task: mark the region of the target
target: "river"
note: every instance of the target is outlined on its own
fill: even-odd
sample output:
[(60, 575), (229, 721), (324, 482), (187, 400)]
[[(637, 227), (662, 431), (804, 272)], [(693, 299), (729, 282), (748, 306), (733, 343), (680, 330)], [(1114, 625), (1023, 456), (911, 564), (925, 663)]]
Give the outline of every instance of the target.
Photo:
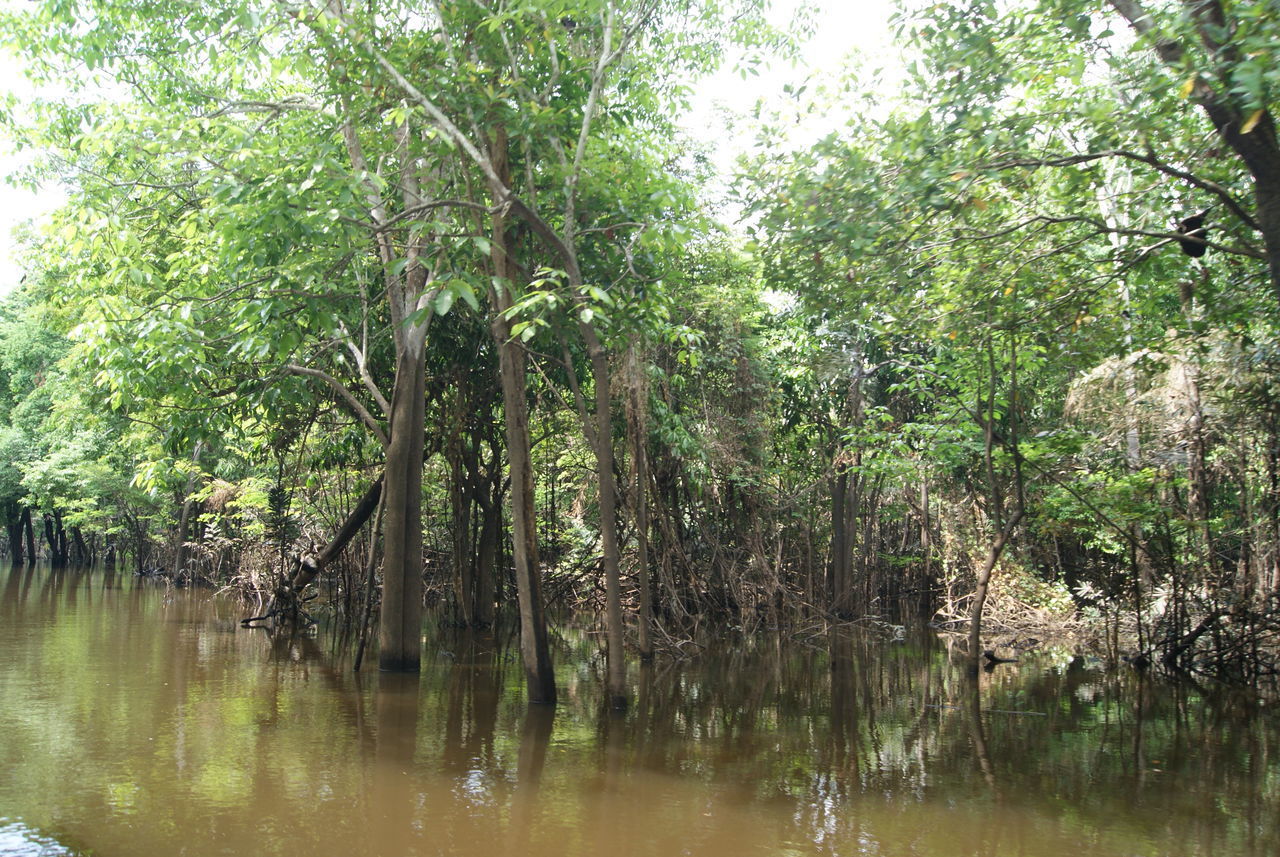
[(1227, 691), (1159, 681), (1067, 653), (1038, 653), (970, 680), (934, 635), (836, 632), (798, 643), (769, 636), (710, 644), (700, 656), (632, 667), (633, 705), (621, 716), (601, 710), (602, 663), (594, 638), (579, 629), (553, 635), (562, 704), (552, 712), (525, 706), (518, 654), (509, 635), (466, 634), (428, 623), (420, 677), (355, 673), (327, 636), (287, 639), (238, 628), (242, 610), (234, 599), (103, 572), (0, 570), (0, 855), (382, 857), (417, 855), (629, 855), (724, 857), (816, 855), (1237, 857), (1280, 854), (1280, 720), (1276, 708)]

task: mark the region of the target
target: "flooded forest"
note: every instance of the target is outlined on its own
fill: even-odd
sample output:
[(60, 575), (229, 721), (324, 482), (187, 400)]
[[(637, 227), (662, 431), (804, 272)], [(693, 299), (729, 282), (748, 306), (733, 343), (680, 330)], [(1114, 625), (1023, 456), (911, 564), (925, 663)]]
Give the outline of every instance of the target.
[(1280, 147), (1272, 104), (1280, 89), (1280, 12), (1266, 0), (876, 0), (862, 4), (752, 0), (38, 0), (0, 5), (0, 37), (13, 72), (0, 120), (17, 219), (0, 307), (0, 855), (780, 855), (1262, 857), (1280, 850)]

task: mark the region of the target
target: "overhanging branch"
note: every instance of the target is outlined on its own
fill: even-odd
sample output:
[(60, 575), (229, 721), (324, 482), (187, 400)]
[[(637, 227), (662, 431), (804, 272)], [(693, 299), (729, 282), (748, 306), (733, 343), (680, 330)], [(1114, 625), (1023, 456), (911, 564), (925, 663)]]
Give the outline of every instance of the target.
[(292, 374), (320, 379), (334, 394), (376, 437), (385, 449), (389, 443), (388, 437), (380, 424), (346, 386), (329, 374), (321, 370), (296, 364), (287, 364), (284, 368)]

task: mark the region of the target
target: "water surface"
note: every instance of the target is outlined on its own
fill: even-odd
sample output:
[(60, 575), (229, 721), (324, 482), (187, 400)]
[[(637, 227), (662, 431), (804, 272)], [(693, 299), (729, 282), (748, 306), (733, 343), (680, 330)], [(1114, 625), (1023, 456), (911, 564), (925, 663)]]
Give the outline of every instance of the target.
[(553, 714), (525, 706), (518, 656), (509, 635), (465, 635), (428, 625), (421, 677), (356, 674), (324, 637), (289, 640), (238, 628), (242, 608), (232, 599), (107, 574), (17, 569), (0, 578), (0, 855), (303, 855), (611, 855), (742, 857), (746, 855), (966, 855), (1225, 857), (1280, 854), (1280, 724), (1273, 709), (1211, 689), (1165, 684), (1067, 655), (1041, 655), (970, 680), (937, 639), (834, 633), (803, 645), (768, 638), (714, 645), (702, 657), (631, 670), (634, 705), (621, 718), (601, 710), (602, 663), (590, 635), (568, 630), (558, 635), (556, 656), (562, 703)]

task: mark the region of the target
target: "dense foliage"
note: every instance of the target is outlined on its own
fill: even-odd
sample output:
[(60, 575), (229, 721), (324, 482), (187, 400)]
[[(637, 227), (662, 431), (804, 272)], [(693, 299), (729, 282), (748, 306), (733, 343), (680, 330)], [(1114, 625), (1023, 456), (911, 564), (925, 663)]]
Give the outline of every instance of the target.
[[(60, 87), (12, 114), (10, 134), (43, 155), (36, 174), (66, 183), (70, 199), (27, 255), (28, 276), (0, 317), (0, 441), (9, 453), (0, 476), (11, 560), (132, 561), (140, 571), (234, 583), (269, 600), (272, 621), (308, 621), (303, 592), (319, 577), (332, 615), (361, 632), (381, 594), (382, 666), (415, 668), (421, 603), (442, 601), (455, 622), (488, 625), (518, 601), (530, 695), (553, 699), (543, 604), (602, 608), (613, 690), (623, 694), (623, 647), (681, 647), (701, 624), (787, 625), (924, 615), (947, 627), (971, 623), (973, 657), (1002, 633), (1051, 626), (1093, 638), (1110, 654), (1250, 684), (1276, 676), (1280, 626), (1280, 153), (1271, 112), (1280, 21), (1270, 2), (907, 2), (896, 19), (905, 62), (900, 92), (868, 90), (853, 67), (790, 91), (785, 111), (762, 110), (725, 211), (699, 195), (712, 178), (676, 123), (688, 92), (728, 53), (786, 55), (793, 37), (770, 30), (756, 3), (607, 0), (154, 4), (140, 0), (49, 0), (4, 22), (35, 77)], [(821, 140), (797, 139), (793, 117), (852, 106), (858, 114)]]

